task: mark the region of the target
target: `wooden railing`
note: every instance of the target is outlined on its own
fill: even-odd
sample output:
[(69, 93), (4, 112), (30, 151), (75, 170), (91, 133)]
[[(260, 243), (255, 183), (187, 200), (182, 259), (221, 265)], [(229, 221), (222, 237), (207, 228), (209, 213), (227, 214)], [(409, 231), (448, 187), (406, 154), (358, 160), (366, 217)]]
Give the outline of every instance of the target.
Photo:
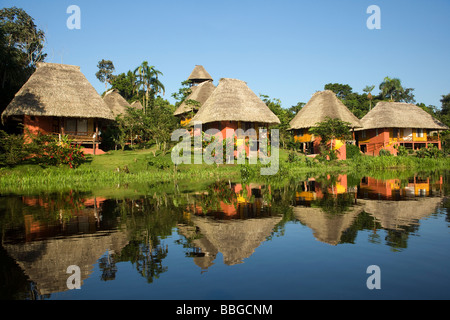
[(90, 143), (88, 144), (98, 143), (101, 141), (101, 137), (95, 132), (65, 132), (64, 134), (60, 133), (51, 133), (56, 136), (61, 140), (62, 136), (66, 135), (67, 137), (75, 143), (80, 143), (78, 144), (85, 143)]

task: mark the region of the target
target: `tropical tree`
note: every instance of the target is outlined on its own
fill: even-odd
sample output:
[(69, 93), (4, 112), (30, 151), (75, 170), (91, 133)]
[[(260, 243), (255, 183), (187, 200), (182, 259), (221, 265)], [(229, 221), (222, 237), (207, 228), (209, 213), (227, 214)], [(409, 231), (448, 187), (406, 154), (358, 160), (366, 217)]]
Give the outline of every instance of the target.
[(126, 73), (121, 73), (114, 77), (111, 82), (111, 87), (117, 90), (123, 98), (130, 102), (137, 101), (135, 100), (140, 100), (139, 93), (136, 89), (136, 76), (131, 70)]
[(113, 73), (115, 69), (113, 62), (109, 60), (107, 60), (101, 59), (103, 60), (99, 61), (97, 66), (99, 70), (96, 74), (97, 79), (101, 82), (106, 84), (105, 85), (105, 90), (106, 92), (107, 88), (108, 83), (111, 84), (114, 77)]
[(284, 148), (289, 143), (292, 136), (288, 130), (290, 121), (294, 118), (296, 114), (295, 110), (300, 110), (305, 103), (299, 102), (296, 106), (292, 106), (289, 110), (282, 107), (281, 99), (273, 99), (266, 95), (260, 94), (261, 99), (268, 107), (280, 120), (280, 123), (272, 128), (279, 130), (279, 138), (282, 145)]
[(0, 114), (17, 92), (28, 79), (35, 70), (37, 63), (43, 61), (46, 57), (44, 51), (45, 35), (43, 31), (38, 29), (34, 22), (33, 18), (26, 13), (23, 9), (13, 7), (0, 9)]
[(369, 110), (370, 106), (368, 101), (372, 102), (366, 94), (361, 94), (354, 92), (351, 86), (347, 84), (334, 83), (330, 83), (325, 85), (324, 89), (333, 91), (336, 95), (353, 114), (357, 117), (361, 119)]
[(367, 86), (362, 90), (367, 93), (367, 98), (368, 98), (370, 102), (369, 107), (369, 111), (370, 111), (372, 107), (372, 103), (373, 97), (371, 93), (374, 90), (375, 86), (376, 85), (370, 85), (372, 86)]
[(379, 86), (380, 92), (380, 98), (384, 100), (388, 100), (392, 102), (396, 101), (397, 102), (401, 102), (414, 103), (415, 101), (413, 93), (414, 89), (410, 88), (403, 88), (400, 78), (393, 78), (385, 77), (383, 81)]
[(150, 66), (147, 61), (145, 61), (133, 71), (136, 77), (136, 84), (137, 90), (141, 90), (145, 93), (143, 99), (143, 105), (145, 113), (150, 105), (151, 108), (156, 94), (161, 92), (165, 92), (164, 84), (159, 80), (159, 76), (163, 75), (162, 72), (156, 69), (155, 66)]
[[(311, 133), (321, 138), (321, 142), (322, 155), (328, 155), (331, 160), (337, 158), (336, 152), (333, 148), (333, 140), (348, 140), (352, 138), (352, 135), (350, 129), (350, 123), (345, 122), (341, 120), (327, 117), (324, 121), (318, 123), (312, 128), (310, 130)], [(329, 145), (329, 150), (326, 149)]]

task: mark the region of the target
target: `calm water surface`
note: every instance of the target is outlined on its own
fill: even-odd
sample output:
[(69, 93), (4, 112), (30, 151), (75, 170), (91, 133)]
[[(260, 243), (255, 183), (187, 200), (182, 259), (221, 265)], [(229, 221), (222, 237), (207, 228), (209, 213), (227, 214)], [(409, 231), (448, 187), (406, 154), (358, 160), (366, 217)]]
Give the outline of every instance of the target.
[[(72, 192), (56, 194), (26, 195), (0, 195), (0, 222), (2, 237), (0, 252), (0, 298), (6, 299), (254, 299), (450, 299), (450, 221), (449, 206), (450, 174), (444, 173), (398, 179), (353, 178), (345, 175), (319, 177), (278, 185), (217, 181), (204, 190), (173, 194), (155, 192), (125, 199), (95, 196), (91, 193)], [(381, 288), (369, 290), (367, 286), (367, 268), (372, 265), (379, 266)], [(68, 266), (79, 266), (82, 289), (67, 289)]]

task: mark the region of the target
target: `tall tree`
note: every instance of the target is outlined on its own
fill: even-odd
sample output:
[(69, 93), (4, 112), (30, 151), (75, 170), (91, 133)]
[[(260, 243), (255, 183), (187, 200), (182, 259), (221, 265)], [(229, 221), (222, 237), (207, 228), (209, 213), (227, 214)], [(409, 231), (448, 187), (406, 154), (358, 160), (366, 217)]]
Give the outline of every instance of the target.
[[(349, 128), (350, 124), (341, 120), (327, 117), (324, 121), (317, 123), (316, 126), (310, 129), (311, 133), (321, 138), (321, 142), (323, 153), (330, 156), (330, 160), (337, 158), (335, 150), (333, 150), (333, 140), (348, 140), (352, 138), (351, 132)], [(327, 153), (326, 148), (329, 144), (329, 149)]]
[(372, 86), (367, 86), (362, 90), (367, 93), (367, 98), (368, 98), (370, 102), (369, 107), (369, 111), (370, 111), (372, 107), (372, 103), (373, 97), (371, 93), (374, 90), (375, 86), (376, 85), (370, 85)]
[(27, 14), (23, 9), (13, 7), (0, 9), (0, 113), (4, 110), (15, 94), (28, 79), (35, 70), (38, 62), (44, 61), (46, 54), (44, 53), (45, 35), (43, 31), (37, 28), (32, 17)]
[(107, 88), (108, 83), (111, 84), (114, 77), (113, 73), (115, 69), (113, 62), (109, 60), (101, 59), (103, 60), (99, 61), (97, 66), (99, 70), (96, 74), (97, 79), (101, 82), (106, 84), (105, 85), (105, 90), (106, 92)]
[(137, 67), (134, 71), (137, 80), (136, 83), (138, 89), (142, 90), (145, 94), (143, 101), (144, 111), (147, 112), (148, 107), (151, 107), (156, 94), (161, 92), (165, 92), (164, 84), (159, 80), (159, 76), (163, 75), (162, 72), (156, 69), (155, 66), (150, 66), (146, 60), (141, 65)]
[(353, 93), (353, 90), (351, 86), (347, 84), (333, 83), (329, 83), (324, 86), (325, 91), (326, 90), (330, 90), (334, 92), (339, 99), (345, 100), (347, 99), (349, 95)]
[(414, 103), (415, 101), (413, 93), (414, 89), (410, 88), (403, 88), (400, 78), (394, 78), (384, 77), (383, 82), (379, 85), (380, 93), (380, 98), (383, 100), (388, 100), (392, 102), (399, 102)]
[(442, 105), (441, 106), (441, 112), (440, 110), (441, 115), (450, 115), (450, 93), (446, 95), (442, 95), (442, 99), (440, 101)]

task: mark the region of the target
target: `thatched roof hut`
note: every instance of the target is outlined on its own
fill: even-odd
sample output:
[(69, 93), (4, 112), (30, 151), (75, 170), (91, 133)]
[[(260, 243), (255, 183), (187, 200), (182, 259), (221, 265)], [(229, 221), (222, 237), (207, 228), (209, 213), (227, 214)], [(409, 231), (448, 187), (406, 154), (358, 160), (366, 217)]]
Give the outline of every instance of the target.
[(249, 88), (245, 82), (237, 79), (224, 78), (219, 81), (218, 87), (213, 92), (194, 117), (190, 123), (191, 125), (195, 122), (207, 123), (225, 121), (234, 121), (255, 122), (269, 124), (279, 124), (280, 120), (254, 92)]
[(341, 241), (342, 235), (353, 225), (359, 214), (363, 211), (363, 206), (357, 205), (352, 207), (349, 211), (342, 214), (334, 214), (325, 212), (322, 208), (302, 207), (303, 206), (293, 207), (293, 211), (295, 218), (313, 230), (314, 236), (318, 241), (333, 245), (338, 245)]
[[(123, 248), (128, 244), (128, 231), (122, 225), (120, 229), (114, 230), (99, 230), (95, 232), (87, 233), (80, 232), (62, 237), (60, 236), (50, 236), (33, 241), (9, 241), (9, 239), (4, 240), (3, 246), (7, 253), (20, 267), (28, 278), (35, 283), (37, 292), (42, 295), (66, 291), (68, 290), (67, 283), (67, 279), (71, 275), (67, 273), (67, 268), (72, 265), (80, 266), (81, 286), (91, 276), (94, 271), (94, 266), (106, 251), (120, 253)], [(79, 218), (81, 224), (86, 224), (87, 217)], [(76, 231), (77, 225), (70, 221), (70, 226)], [(91, 225), (89, 230), (96, 228)]]
[(213, 260), (210, 258), (216, 258), (218, 251), (222, 254), (224, 263), (228, 265), (235, 265), (243, 262), (243, 260), (251, 256), (254, 252), (272, 233), (276, 225), (282, 220), (282, 216), (274, 216), (262, 218), (249, 219), (218, 220), (208, 217), (202, 217), (194, 216), (192, 219), (193, 224), (198, 228), (204, 239), (202, 243), (197, 242), (198, 245), (203, 244), (200, 247), (208, 258), (203, 264), (205, 266), (211, 265)]
[(194, 83), (197, 83), (209, 80), (212, 81), (213, 79), (211, 76), (205, 69), (202, 65), (196, 65), (188, 78), (188, 80), (189, 80)]
[(143, 110), (143, 106), (140, 101), (133, 101), (135, 102), (131, 103), (131, 107), (132, 107), (139, 110)]
[(363, 205), (365, 211), (374, 217), (381, 225), (384, 229), (399, 230), (403, 229), (407, 226), (418, 225), (420, 220), (425, 218), (433, 214), (442, 202), (442, 199), (438, 197), (429, 197), (425, 198), (421, 198), (413, 200), (395, 201), (383, 201), (362, 199), (357, 201)]
[(104, 96), (103, 99), (106, 104), (110, 109), (115, 117), (119, 115), (124, 114), (129, 110), (126, 109), (132, 106), (120, 95), (119, 91), (115, 89), (110, 89), (112, 90), (107, 91)]
[(360, 120), (363, 126), (362, 130), (381, 128), (415, 128), (435, 130), (445, 130), (449, 129), (446, 125), (433, 117), (421, 108), (413, 104), (406, 103), (382, 101), (376, 104), (377, 105)]
[(37, 64), (36, 70), (18, 92), (2, 114), (2, 122), (6, 117), (17, 116), (36, 116), (85, 118), (114, 119), (112, 112), (105, 104), (101, 97), (80, 70), (80, 67), (76, 66), (42, 62)]
[(350, 123), (351, 128), (357, 128), (362, 127), (359, 119), (339, 100), (334, 92), (330, 90), (323, 90), (315, 93), (307, 103), (290, 122), (290, 129), (305, 129), (313, 127), (318, 123), (323, 121), (328, 117), (334, 119), (338, 119), (342, 121)]
[(191, 92), (190, 94), (175, 111), (173, 115), (177, 116), (188, 113), (194, 110), (194, 105), (186, 103), (187, 101), (192, 100), (196, 101), (200, 104), (199, 108), (203, 105), (210, 96), (215, 89), (216, 88), (212, 82), (213, 81), (206, 81), (196, 86), (190, 88)]

